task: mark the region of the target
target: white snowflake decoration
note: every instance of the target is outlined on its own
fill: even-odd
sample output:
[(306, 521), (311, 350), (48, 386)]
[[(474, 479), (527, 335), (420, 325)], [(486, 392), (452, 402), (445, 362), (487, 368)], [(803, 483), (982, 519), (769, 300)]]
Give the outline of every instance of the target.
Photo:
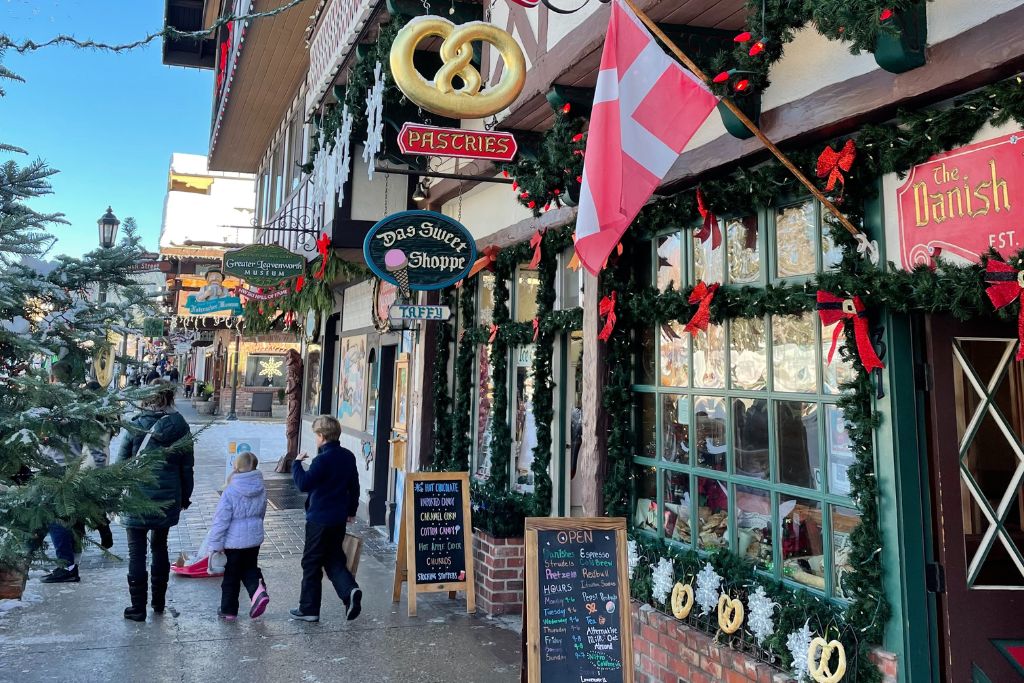
[(758, 645), (763, 645), (765, 639), (774, 632), (773, 612), (778, 603), (773, 602), (766, 594), (763, 586), (758, 586), (756, 591), (748, 596), (748, 611), (747, 624), (757, 641)]
[(338, 194), (338, 204), (344, 203), (344, 187), (349, 178), (351, 161), (351, 145), (350, 141), (353, 122), (353, 117), (346, 104), (342, 113), (342, 124), (336, 135), (333, 151), (334, 178), (335, 190)]
[(368, 167), (368, 178), (372, 181), (374, 173), (374, 161), (381, 147), (383, 136), (383, 103), (384, 81), (382, 75), (382, 64), (378, 61), (375, 66), (374, 73), (374, 84), (367, 94), (366, 100), (367, 132), (362, 158)]
[(652, 576), (652, 594), (656, 601), (663, 604), (667, 602), (668, 596), (673, 587), (675, 582), (674, 569), (672, 561), (665, 558), (660, 558), (659, 562), (654, 569)]
[(258, 375), (271, 378), (284, 375), (281, 368), (283, 363), (281, 360), (271, 359), (260, 362)]
[(630, 580), (632, 580), (636, 567), (639, 562), (638, 547), (635, 540), (629, 540), (627, 545), (628, 557), (628, 575)]
[(706, 563), (697, 576), (697, 589), (695, 592), (695, 601), (701, 608), (701, 616), (707, 615), (717, 604), (721, 587), (722, 577), (716, 573), (710, 563)]
[(803, 681), (807, 677), (808, 671), (808, 652), (812, 638), (812, 634), (809, 628), (809, 621), (807, 621), (801, 629), (793, 632), (788, 635), (786, 645), (793, 658), (792, 669), (794, 675), (797, 681)]

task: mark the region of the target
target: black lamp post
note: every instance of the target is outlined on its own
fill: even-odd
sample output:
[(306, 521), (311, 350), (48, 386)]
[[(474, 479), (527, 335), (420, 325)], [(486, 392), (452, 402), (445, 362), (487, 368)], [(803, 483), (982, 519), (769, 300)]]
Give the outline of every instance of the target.
[(97, 220), (100, 246), (105, 249), (111, 248), (115, 245), (118, 229), (121, 222), (112, 212), (112, 208), (109, 205), (106, 213)]

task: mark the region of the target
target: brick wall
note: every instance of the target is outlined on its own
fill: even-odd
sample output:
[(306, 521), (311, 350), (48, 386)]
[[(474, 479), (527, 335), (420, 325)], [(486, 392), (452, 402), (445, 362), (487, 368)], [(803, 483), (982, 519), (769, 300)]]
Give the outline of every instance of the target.
[(524, 595), (524, 578), (525, 546), (522, 538), (496, 538), (479, 529), (475, 529), (473, 550), (477, 609), (490, 616), (505, 614), (521, 614)]
[[(713, 637), (688, 627), (668, 615), (634, 601), (632, 605), (634, 662), (637, 683), (792, 683), (792, 677), (764, 663), (757, 662), (747, 655), (715, 642)], [(883, 673), (883, 683), (897, 683), (897, 661), (895, 655), (877, 650), (872, 657)]]
[[(242, 416), (247, 416), (251, 415), (252, 398), (255, 393), (268, 392), (273, 394), (272, 408), (277, 408), (278, 401), (277, 388), (270, 387), (266, 388), (262, 387), (258, 387), (248, 388), (239, 386), (237, 391), (236, 402), (236, 414)], [(220, 415), (227, 415), (230, 411), (232, 390), (229, 385), (221, 391), (221, 404)]]

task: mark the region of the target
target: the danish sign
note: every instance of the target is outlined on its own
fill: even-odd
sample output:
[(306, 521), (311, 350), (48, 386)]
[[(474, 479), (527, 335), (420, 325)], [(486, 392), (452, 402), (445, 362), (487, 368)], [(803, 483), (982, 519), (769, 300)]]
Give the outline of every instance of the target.
[(918, 265), (928, 264), (939, 254), (953, 255), (974, 262), (991, 247), (1006, 257), (1015, 253), (1024, 245), (1024, 208), (1019, 200), (1024, 174), (1024, 133), (1016, 133), (963, 147), (937, 156), (913, 168), (905, 183), (897, 191), (900, 252), (903, 267), (910, 269)]
[(363, 248), (365, 260), (372, 272), (384, 281), (415, 291), (440, 289), (453, 285), (467, 275), (476, 259), (475, 241), (467, 229), (454, 219), (432, 211), (417, 210), (399, 212), (386, 217), (374, 225), (365, 237)]
[(422, 125), (406, 122), (399, 133), (398, 142), (400, 150), (405, 154), (492, 160), (497, 161), (511, 161), (517, 153), (517, 145), (514, 137), (511, 133), (467, 130), (455, 128), (446, 128)]

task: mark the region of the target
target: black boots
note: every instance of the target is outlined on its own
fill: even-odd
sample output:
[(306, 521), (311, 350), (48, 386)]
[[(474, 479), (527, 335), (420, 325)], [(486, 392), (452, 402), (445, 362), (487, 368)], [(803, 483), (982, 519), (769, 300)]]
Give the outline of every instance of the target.
[(131, 605), (124, 610), (124, 618), (134, 621), (141, 622), (146, 620), (146, 609), (148, 582), (148, 575), (144, 574), (140, 577), (136, 578), (129, 577), (128, 582)]
[(160, 579), (153, 577), (151, 589), (152, 595), (151, 605), (154, 612), (160, 614), (164, 613), (166, 593), (168, 582), (167, 578)]

